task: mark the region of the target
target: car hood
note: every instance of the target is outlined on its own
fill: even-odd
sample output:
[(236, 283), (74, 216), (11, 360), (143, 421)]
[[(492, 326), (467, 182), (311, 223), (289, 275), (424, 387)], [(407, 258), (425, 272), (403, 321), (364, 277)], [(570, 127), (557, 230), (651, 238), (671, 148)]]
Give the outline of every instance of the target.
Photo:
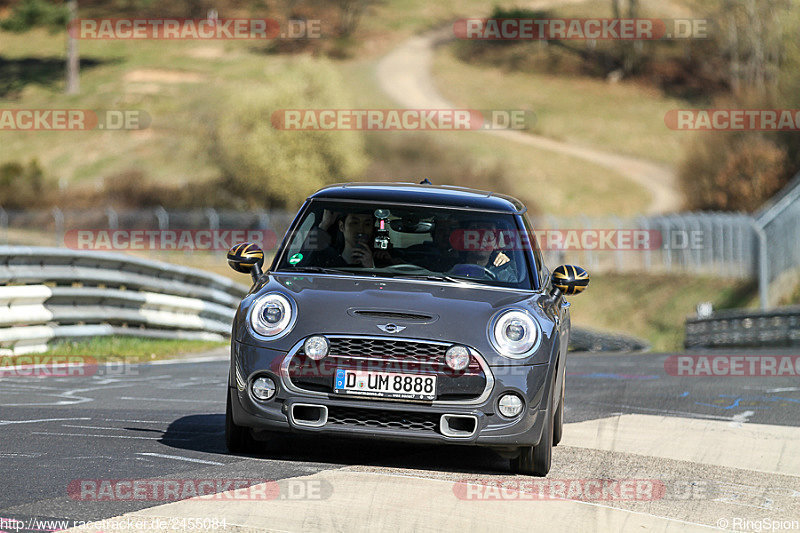
[[(528, 364), (548, 361), (554, 325), (552, 318), (538, 303), (542, 295), (536, 292), (502, 289), (468, 283), (435, 282), (411, 280), (311, 274), (296, 275), (268, 274), (263, 276), (241, 303), (233, 329), (234, 338), (241, 342), (287, 351), (304, 338), (313, 334), (345, 334), (443, 341), (468, 345), (482, 353), (489, 364)], [(497, 312), (510, 307), (525, 309), (536, 318), (541, 327), (542, 341), (537, 354), (523, 361), (512, 361), (497, 354), (488, 339), (487, 331), (490, 320)], [(285, 337), (267, 342), (251, 337), (246, 322), (250, 305), (259, 295), (278, 291), (296, 301), (298, 317), (293, 330)], [(404, 329), (390, 334), (378, 327), (392, 324)]]

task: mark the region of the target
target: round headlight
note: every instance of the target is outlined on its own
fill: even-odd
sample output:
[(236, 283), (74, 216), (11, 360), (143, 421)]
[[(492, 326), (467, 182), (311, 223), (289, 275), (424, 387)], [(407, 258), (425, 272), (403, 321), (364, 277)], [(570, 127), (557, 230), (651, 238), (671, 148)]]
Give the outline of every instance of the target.
[(268, 400), (273, 397), (276, 391), (276, 385), (274, 380), (269, 377), (259, 377), (253, 381), (251, 388), (253, 396), (260, 400)]
[(525, 335), (525, 326), (521, 321), (517, 320), (513, 320), (506, 326), (505, 333), (506, 337), (513, 342), (519, 342)]
[(250, 315), (250, 324), (254, 332), (259, 335), (265, 337), (277, 338), (290, 331), (295, 319), (295, 315), (293, 303), (286, 297), (280, 294), (272, 293), (260, 297), (252, 304)]
[(539, 338), (539, 327), (535, 320), (526, 312), (519, 310), (511, 310), (500, 313), (490, 324), (489, 337), (494, 347), (500, 355), (514, 359), (521, 359), (531, 354), (536, 348)]
[(454, 345), (447, 350), (445, 356), (445, 361), (448, 367), (456, 371), (461, 371), (467, 368), (470, 362), (470, 352), (465, 346)]
[(328, 355), (329, 349), (329, 342), (326, 337), (317, 335), (307, 338), (304, 343), (304, 351), (305, 355), (314, 360), (319, 361)]
[(270, 324), (273, 325), (280, 323), (284, 315), (285, 310), (283, 306), (276, 302), (269, 302), (264, 308), (262, 312), (262, 316), (265, 321)]
[(504, 394), (500, 399), (498, 403), (498, 407), (501, 414), (506, 417), (511, 418), (515, 417), (521, 413), (523, 408), (523, 401), (515, 394)]

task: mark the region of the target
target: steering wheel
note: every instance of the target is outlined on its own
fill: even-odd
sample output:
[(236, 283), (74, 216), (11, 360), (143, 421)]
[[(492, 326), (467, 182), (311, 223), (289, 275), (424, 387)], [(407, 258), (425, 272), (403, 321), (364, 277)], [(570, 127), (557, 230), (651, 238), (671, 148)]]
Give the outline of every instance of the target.
[(487, 278), (491, 280), (496, 281), (497, 279), (497, 275), (487, 267), (479, 265), (472, 263), (467, 264), (458, 264), (449, 270), (449, 274), (466, 277), (472, 277), (461, 273), (456, 272), (459, 266), (469, 267), (473, 269), (482, 269)]
[(405, 273), (418, 272), (425, 269), (419, 266), (407, 263), (400, 264), (390, 265), (384, 268), (399, 271), (397, 272)]
[(497, 275), (488, 268), (486, 267), (482, 267), (485, 273), (490, 280), (496, 281), (497, 279)]

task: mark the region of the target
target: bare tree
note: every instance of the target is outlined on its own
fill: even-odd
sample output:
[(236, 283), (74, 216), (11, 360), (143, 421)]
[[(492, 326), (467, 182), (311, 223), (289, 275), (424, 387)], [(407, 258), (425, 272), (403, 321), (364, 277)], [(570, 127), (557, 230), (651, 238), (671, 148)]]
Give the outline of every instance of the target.
[(67, 37), (67, 45), (66, 52), (67, 56), (66, 69), (66, 77), (65, 92), (68, 94), (74, 94), (78, 93), (80, 89), (79, 76), (79, 55), (77, 38), (72, 30), (71, 24), (77, 19), (77, 8), (78, 10), (77, 0), (67, 0), (68, 14), (69, 19)]
[[(621, 74), (626, 75), (631, 74), (636, 68), (643, 49), (643, 45), (641, 41), (628, 42), (626, 41), (619, 41), (616, 46), (621, 64)], [(639, 4), (638, 0), (628, 0), (627, 7), (626, 17), (630, 19), (637, 18), (639, 14)], [(616, 19), (622, 18), (622, 7), (619, 0), (611, 0), (612, 15)]]
[(743, 91), (752, 92), (761, 97), (767, 96), (771, 91), (776, 91), (784, 48), (784, 19), (790, 15), (791, 5), (784, 0), (725, 0), (714, 15), (727, 26), (720, 36), (720, 47), (728, 61), (728, 80), (732, 90), (737, 94)]
[(611, 0), (613, 18), (618, 19), (622, 18), (621, 17), (621, 13), (620, 9), (619, 0)]
[(336, 0), (332, 3), (338, 7), (339, 13), (339, 32), (340, 36), (347, 37), (354, 33), (358, 25), (365, 10), (371, 5), (377, 3), (377, 0)]
[(67, 29), (66, 54), (67, 55), (65, 89), (67, 93), (73, 94), (79, 92), (79, 60), (77, 38), (71, 30), (73, 21), (77, 19), (78, 4), (76, 0), (53, 0), (43, 1), (17, 2), (12, 8), (9, 16), (4, 19), (0, 20), (0, 28), (9, 31), (20, 33), (29, 31), (35, 27), (46, 27), (52, 32), (58, 32)]

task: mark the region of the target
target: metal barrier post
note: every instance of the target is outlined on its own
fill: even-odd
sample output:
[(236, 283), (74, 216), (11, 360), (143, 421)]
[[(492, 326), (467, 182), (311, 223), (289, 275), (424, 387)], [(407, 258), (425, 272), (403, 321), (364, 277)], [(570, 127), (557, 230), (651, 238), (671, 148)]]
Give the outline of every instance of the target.
[(762, 227), (756, 221), (751, 219), (750, 222), (759, 240), (759, 265), (758, 269), (759, 295), (761, 310), (766, 310), (768, 306), (768, 267), (767, 244), (767, 238), (766, 233)]
[(105, 211), (107, 217), (109, 229), (114, 230), (118, 229), (119, 224), (118, 221), (118, 216), (116, 211), (111, 207), (107, 207)]
[(4, 209), (0, 206), (0, 230), (2, 230), (3, 236), (3, 242), (8, 245), (8, 215)]
[(169, 213), (165, 210), (163, 206), (158, 206), (155, 211), (155, 215), (158, 221), (159, 230), (165, 230), (169, 229)]
[(51, 212), (54, 219), (55, 229), (55, 246), (59, 247), (64, 244), (64, 216), (62, 211), (58, 207), (54, 207)]

